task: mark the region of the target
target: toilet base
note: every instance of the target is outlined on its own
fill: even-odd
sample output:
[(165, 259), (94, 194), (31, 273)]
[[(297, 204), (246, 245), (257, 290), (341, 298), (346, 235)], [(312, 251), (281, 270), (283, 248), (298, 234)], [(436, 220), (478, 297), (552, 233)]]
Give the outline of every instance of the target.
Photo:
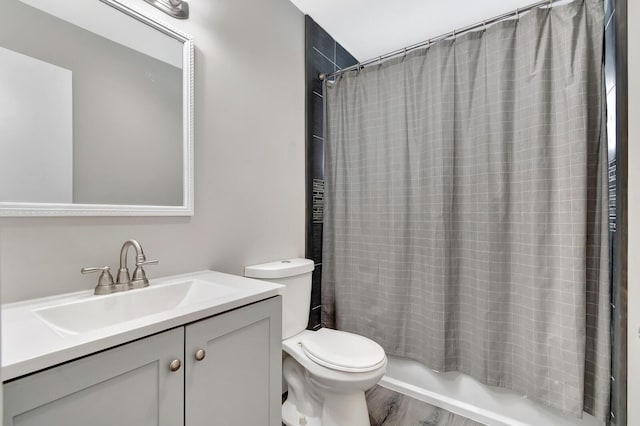
[(368, 411), (364, 392), (361, 391), (348, 394), (333, 394), (325, 395), (324, 403), (322, 409), (322, 426), (342, 426), (346, 425), (353, 426), (370, 426)]
[(282, 422), (287, 426), (323, 426), (320, 418), (301, 414), (297, 409), (294, 404), (287, 400), (282, 405)]
[(358, 392), (350, 394), (341, 394), (325, 395), (322, 407), (322, 413), (321, 417), (316, 417), (302, 414), (290, 400), (285, 401), (282, 406), (282, 421), (287, 426), (370, 426), (368, 412), (364, 392)]

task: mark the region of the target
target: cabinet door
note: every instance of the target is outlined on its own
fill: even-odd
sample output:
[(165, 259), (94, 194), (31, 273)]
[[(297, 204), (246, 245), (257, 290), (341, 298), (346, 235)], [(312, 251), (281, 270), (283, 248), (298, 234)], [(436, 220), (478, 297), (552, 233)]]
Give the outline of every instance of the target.
[(183, 367), (174, 373), (169, 370), (169, 365), (173, 359), (183, 360), (184, 328), (178, 328), (111, 349), (4, 384), (4, 426), (178, 426), (184, 424), (183, 411), (184, 406)]
[[(186, 326), (185, 351), (185, 418), (187, 426), (281, 426), (281, 297), (273, 298)], [(198, 350), (205, 350), (205, 358), (199, 361), (195, 358)]]

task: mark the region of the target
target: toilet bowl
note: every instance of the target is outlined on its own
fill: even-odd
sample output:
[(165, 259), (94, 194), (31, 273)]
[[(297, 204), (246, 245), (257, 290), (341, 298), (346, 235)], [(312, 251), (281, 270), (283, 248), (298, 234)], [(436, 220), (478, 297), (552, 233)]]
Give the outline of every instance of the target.
[(283, 366), (283, 373), (289, 389), (288, 397), (283, 406), (283, 422), (288, 426), (303, 424), (329, 426), (347, 425), (354, 426), (369, 425), (368, 415), (364, 392), (375, 385), (385, 373), (387, 359), (381, 347), (374, 342), (359, 335), (327, 329), (315, 331), (305, 330), (298, 334), (283, 341), (283, 349), (286, 355)]
[(282, 290), (283, 304), (283, 377), (288, 389), (288, 396), (282, 407), (282, 420), (286, 426), (370, 426), (364, 392), (375, 385), (385, 374), (387, 359), (381, 346), (366, 337), (351, 333), (323, 328), (316, 331), (306, 330), (309, 312), (311, 291), (311, 277), (314, 265), (309, 259), (292, 259), (246, 267), (244, 276), (276, 282), (287, 286)]

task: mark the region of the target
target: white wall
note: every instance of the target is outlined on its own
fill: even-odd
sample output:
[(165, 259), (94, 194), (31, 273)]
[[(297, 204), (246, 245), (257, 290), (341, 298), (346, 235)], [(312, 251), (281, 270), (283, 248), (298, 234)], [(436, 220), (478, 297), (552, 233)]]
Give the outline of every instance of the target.
[(73, 142), (72, 71), (5, 48), (0, 47), (0, 114), (0, 201), (55, 203), (73, 203)]
[(636, 0), (628, 0), (628, 104), (628, 115), (629, 119), (628, 136), (628, 231), (628, 382), (627, 406), (628, 410), (628, 425), (640, 425), (640, 364), (640, 265), (638, 261), (640, 257), (640, 170), (638, 166), (640, 159), (640, 106), (640, 43), (640, 3)]
[(458, 0), (452, 1), (430, 0), (400, 0), (386, 1), (350, 0), (346, 2), (342, 0), (290, 0), (303, 11), (311, 16), (314, 20), (359, 61), (364, 61), (452, 31), (511, 11), (532, 4), (534, 0)]
[(132, 0), (133, 4), (175, 27), (192, 35), (196, 43), (195, 73), (195, 141), (195, 216), (191, 218), (41, 218), (0, 220), (0, 297), (3, 303), (64, 292), (94, 288), (97, 277), (79, 275), (82, 266), (109, 265), (116, 270), (120, 246), (125, 239), (135, 238), (140, 241), (149, 259), (160, 259), (160, 265), (146, 268), (150, 278), (209, 268), (240, 275), (245, 265), (288, 257), (304, 255), (304, 175), (305, 153), (304, 82), (304, 16), (287, 0), (190, 0), (191, 16), (187, 21), (176, 21), (140, 0)]

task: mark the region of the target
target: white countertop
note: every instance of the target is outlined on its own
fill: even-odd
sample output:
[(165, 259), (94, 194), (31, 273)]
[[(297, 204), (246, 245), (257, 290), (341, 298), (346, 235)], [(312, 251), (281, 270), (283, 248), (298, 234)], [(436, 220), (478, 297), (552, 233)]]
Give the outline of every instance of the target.
[[(91, 290), (37, 299), (2, 305), (1, 332), (2, 343), (1, 348), (2, 380), (6, 381), (124, 343), (208, 317), (278, 295), (283, 286), (276, 284), (213, 271), (203, 271), (150, 280), (150, 287), (168, 285), (177, 281), (196, 280), (226, 287), (230, 290), (223, 293), (219, 297), (202, 302), (190, 300), (189, 303), (179, 304), (173, 309), (153, 314), (80, 333), (68, 333), (46, 324), (34, 311), (44, 308), (81, 302), (90, 298), (116, 298), (131, 292), (142, 292), (147, 289), (132, 290), (105, 296), (95, 296)], [(82, 318), (76, 320), (81, 323)]]

